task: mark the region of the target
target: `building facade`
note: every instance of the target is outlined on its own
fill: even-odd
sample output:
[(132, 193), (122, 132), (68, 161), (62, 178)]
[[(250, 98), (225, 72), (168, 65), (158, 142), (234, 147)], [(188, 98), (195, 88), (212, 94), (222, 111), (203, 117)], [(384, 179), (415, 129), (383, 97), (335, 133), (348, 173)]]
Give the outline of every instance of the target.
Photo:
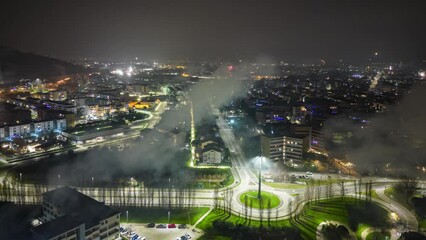
[(30, 123), (7, 126), (0, 127), (0, 141), (4, 141), (8, 138), (25, 137), (32, 134), (44, 134), (53, 131), (63, 131), (67, 128), (66, 119), (52, 119), (54, 120), (41, 121)]
[(308, 140), (303, 137), (293, 136), (284, 136), (280, 135), (276, 136), (268, 135), (261, 135), (261, 150), (262, 156), (276, 162), (282, 162), (285, 164), (295, 167), (300, 167), (303, 162), (303, 155), (306, 150), (306, 146), (305, 142)]
[[(61, 234), (55, 233), (54, 237), (46, 239), (53, 240), (59, 239), (92, 240), (111, 240), (119, 238), (120, 212), (107, 206), (103, 203), (97, 201), (67, 186), (66, 186), (42, 194), (42, 212), (43, 214), (41, 219), (44, 223), (34, 229), (34, 232), (41, 232), (36, 229), (43, 227), (49, 229), (42, 232), (49, 233), (57, 230), (58, 226), (62, 226), (64, 230)], [(64, 228), (63, 224), (57, 224), (62, 222), (65, 218), (69, 218), (70, 226)]]

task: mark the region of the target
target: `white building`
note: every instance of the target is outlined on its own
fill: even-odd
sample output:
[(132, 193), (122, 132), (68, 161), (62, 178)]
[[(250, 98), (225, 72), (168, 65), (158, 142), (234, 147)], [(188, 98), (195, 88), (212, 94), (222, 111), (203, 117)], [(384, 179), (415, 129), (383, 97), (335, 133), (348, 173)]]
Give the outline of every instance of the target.
[(202, 151), (202, 159), (205, 164), (220, 164), (222, 161), (223, 156), (222, 151), (221, 149), (214, 144), (209, 144), (205, 146)]
[(66, 128), (66, 119), (54, 119), (52, 120), (42, 121), (31, 123), (0, 127), (0, 141), (5, 140), (5, 138), (22, 137), (32, 134), (36, 134), (47, 133), (51, 131), (64, 131)]
[(309, 140), (308, 137), (290, 136), (285, 136), (261, 135), (261, 155), (273, 161), (281, 161), (286, 164), (296, 167), (300, 167), (302, 163), (303, 159), (303, 154), (307, 149), (307, 145)]
[(21, 125), (17, 125), (5, 127), (5, 130), (6, 132), (8, 127), (8, 136), (12, 137), (17, 136), (15, 137), (26, 135), (31, 133), (31, 128), (30, 124), (19, 124)]

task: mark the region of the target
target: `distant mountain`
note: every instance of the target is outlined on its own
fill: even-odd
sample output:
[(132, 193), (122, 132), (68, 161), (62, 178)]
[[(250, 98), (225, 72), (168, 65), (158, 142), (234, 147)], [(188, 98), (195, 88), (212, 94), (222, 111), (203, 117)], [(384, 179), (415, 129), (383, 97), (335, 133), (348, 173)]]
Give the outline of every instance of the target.
[(47, 78), (76, 73), (84, 71), (83, 67), (72, 64), (68, 62), (44, 56), (37, 55), (32, 53), (27, 53), (21, 52), (15, 49), (3, 46), (0, 46), (0, 81), (9, 81), (24, 78)]

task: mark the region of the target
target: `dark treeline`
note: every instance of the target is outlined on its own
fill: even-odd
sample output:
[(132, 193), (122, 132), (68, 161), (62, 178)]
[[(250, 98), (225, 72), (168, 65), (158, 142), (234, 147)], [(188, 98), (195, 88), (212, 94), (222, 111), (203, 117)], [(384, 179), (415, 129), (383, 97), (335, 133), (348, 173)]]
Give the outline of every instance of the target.
[[(134, 185), (129, 187), (95, 187), (75, 188), (79, 191), (99, 201), (104, 202), (108, 205), (115, 206), (157, 207), (168, 208), (191, 208), (195, 206), (195, 190), (191, 188), (186, 188), (178, 186), (174, 186), (170, 185), (162, 188), (154, 188)], [(61, 185), (52, 186), (46, 185), (33, 185), (23, 184), (18, 181), (8, 181), (4, 180), (2, 184), (0, 184), (0, 201), (9, 201), (18, 204), (30, 204), (34, 205), (41, 204), (42, 200), (42, 194), (61, 186)]]

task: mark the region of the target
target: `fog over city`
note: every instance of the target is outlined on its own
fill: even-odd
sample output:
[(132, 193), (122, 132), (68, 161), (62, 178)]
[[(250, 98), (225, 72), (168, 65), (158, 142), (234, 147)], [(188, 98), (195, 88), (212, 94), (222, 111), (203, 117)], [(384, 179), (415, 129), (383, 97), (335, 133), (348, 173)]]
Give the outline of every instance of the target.
[[(426, 164), (425, 130), (426, 113), (421, 110), (421, 104), (426, 102), (426, 84), (419, 84), (414, 86), (411, 92), (401, 99), (400, 103), (392, 107), (387, 113), (371, 118), (366, 126), (362, 126), (354, 120), (337, 118), (338, 119), (332, 119), (325, 123), (326, 131), (328, 131), (328, 137), (332, 139), (332, 133), (336, 131), (352, 132), (348, 139), (347, 150), (348, 157), (354, 162), (358, 170), (373, 173), (378, 171), (384, 175), (394, 174), (401, 175), (412, 174), (416, 167)], [(386, 165), (388, 172), (376, 169), (381, 165)]]

